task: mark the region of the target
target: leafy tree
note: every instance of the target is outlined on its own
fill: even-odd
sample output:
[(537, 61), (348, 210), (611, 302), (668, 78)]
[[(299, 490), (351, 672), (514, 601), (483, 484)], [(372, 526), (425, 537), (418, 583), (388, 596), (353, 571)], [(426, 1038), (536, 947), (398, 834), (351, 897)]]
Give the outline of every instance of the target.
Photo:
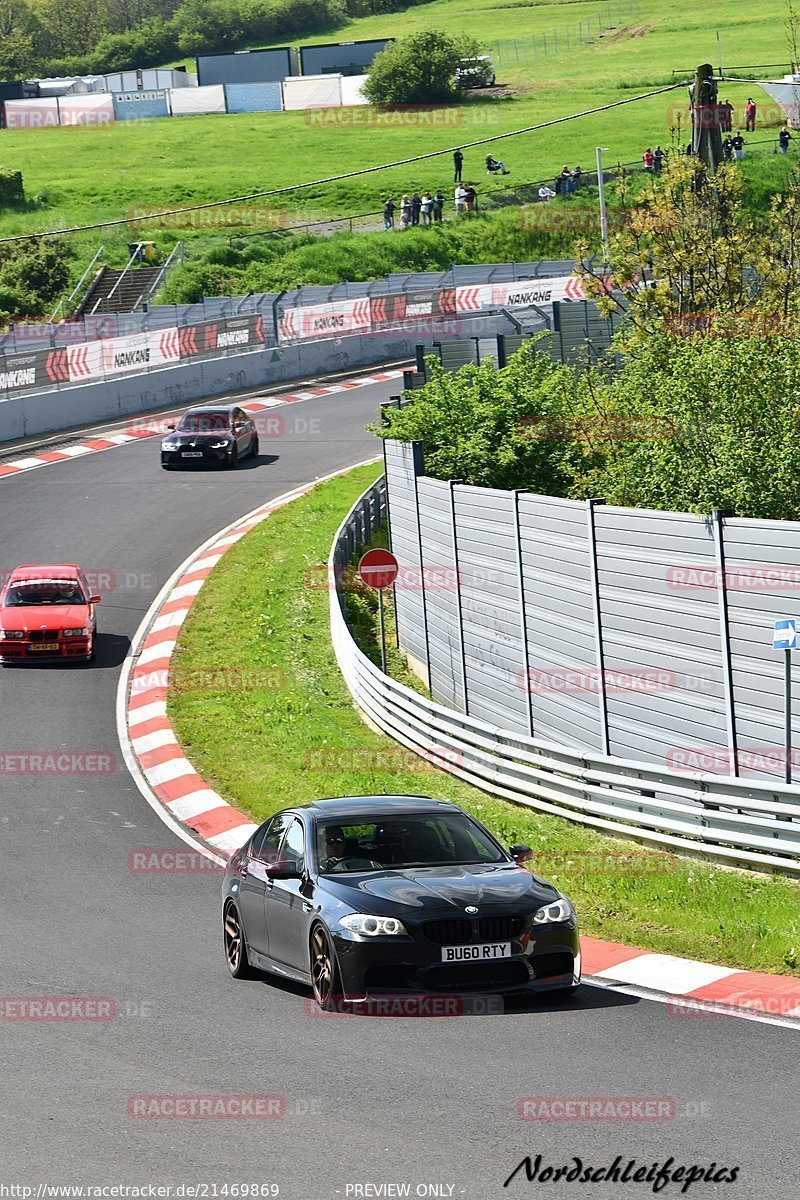
[(425, 103), (447, 102), (456, 96), (455, 73), (462, 59), (478, 56), (479, 43), (472, 37), (452, 37), (440, 31), (429, 30), (412, 34), (391, 44), (375, 58), (369, 70), (364, 92), (369, 100), (376, 104)]
[(434, 358), (429, 360), (430, 382), (414, 394), (414, 403), (400, 409), (385, 409), (385, 425), (369, 427), (380, 436), (401, 440), (418, 440), (424, 442), (426, 471), (439, 479), (458, 478), (477, 486), (504, 488), (524, 487), (541, 493), (565, 494), (573, 477), (582, 470), (580, 445), (569, 435), (576, 413), (578, 375), (537, 350), (534, 339), (497, 372), (491, 362), (462, 368), (458, 373), (447, 373)]

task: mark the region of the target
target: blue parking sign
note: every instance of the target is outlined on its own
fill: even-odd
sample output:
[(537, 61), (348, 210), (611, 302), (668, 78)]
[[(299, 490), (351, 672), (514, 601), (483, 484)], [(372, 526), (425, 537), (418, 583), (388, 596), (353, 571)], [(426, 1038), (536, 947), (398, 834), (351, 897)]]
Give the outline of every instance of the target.
[(797, 623), (795, 619), (778, 619), (774, 621), (773, 632), (773, 649), (792, 650), (797, 648)]

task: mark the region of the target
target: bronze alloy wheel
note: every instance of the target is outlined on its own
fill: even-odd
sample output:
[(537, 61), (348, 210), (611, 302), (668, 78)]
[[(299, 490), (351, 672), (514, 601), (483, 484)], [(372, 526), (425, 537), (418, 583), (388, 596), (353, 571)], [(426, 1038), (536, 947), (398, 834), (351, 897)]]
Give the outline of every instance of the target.
[(232, 977), (238, 979), (254, 979), (260, 977), (260, 972), (250, 965), (248, 957), (244, 934), (239, 913), (235, 904), (229, 901), (224, 910), (223, 923), (223, 934), (226, 959), (229, 971)]
[(310, 950), (312, 987), (315, 1000), (321, 1009), (328, 1012), (335, 1008), (341, 989), (339, 983), (339, 973), (330, 939), (326, 931), (321, 925), (317, 925), (312, 933)]

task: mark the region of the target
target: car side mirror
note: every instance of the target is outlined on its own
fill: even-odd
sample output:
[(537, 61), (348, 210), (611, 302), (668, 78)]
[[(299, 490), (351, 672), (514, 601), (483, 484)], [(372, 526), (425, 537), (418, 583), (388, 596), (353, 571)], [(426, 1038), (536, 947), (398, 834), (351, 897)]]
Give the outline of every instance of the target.
[(510, 847), (509, 851), (517, 865), (521, 865), (533, 859), (533, 851), (529, 846), (521, 844), (517, 844)]
[(89, 601), (89, 603), (93, 605), (101, 603), (101, 595), (91, 595)]
[(167, 426), (167, 430), (170, 431), (174, 431), (176, 427), (175, 424), (168, 424)]
[(274, 879), (300, 879), (302, 876), (302, 870), (298, 863), (286, 859), (282, 859), (275, 862), (265, 864), (265, 869), (268, 876)]

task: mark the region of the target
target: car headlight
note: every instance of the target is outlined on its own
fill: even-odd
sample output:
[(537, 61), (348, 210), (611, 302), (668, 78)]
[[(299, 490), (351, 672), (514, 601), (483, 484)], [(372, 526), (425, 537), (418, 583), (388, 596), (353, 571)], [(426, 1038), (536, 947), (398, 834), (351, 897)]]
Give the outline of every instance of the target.
[(368, 937), (404, 935), (408, 932), (400, 921), (391, 917), (385, 917), (362, 914), (351, 914), (340, 918), (339, 924), (348, 930)]
[(7, 639), (21, 639), (25, 636), (24, 631), (20, 630), (0, 630), (0, 637)]
[(211, 449), (226, 449), (231, 445), (230, 439), (225, 439), (217, 441), (211, 444)]
[(82, 637), (89, 636), (91, 631), (89, 627), (83, 627), (85, 628), (65, 629), (63, 631), (63, 637)]
[(162, 451), (171, 452), (177, 451), (179, 448), (179, 443), (175, 441), (162, 441), (161, 447)]
[(533, 919), (533, 924), (558, 923), (575, 919), (575, 911), (573, 906), (567, 898), (562, 896), (555, 901), (542, 907), (535, 912)]

